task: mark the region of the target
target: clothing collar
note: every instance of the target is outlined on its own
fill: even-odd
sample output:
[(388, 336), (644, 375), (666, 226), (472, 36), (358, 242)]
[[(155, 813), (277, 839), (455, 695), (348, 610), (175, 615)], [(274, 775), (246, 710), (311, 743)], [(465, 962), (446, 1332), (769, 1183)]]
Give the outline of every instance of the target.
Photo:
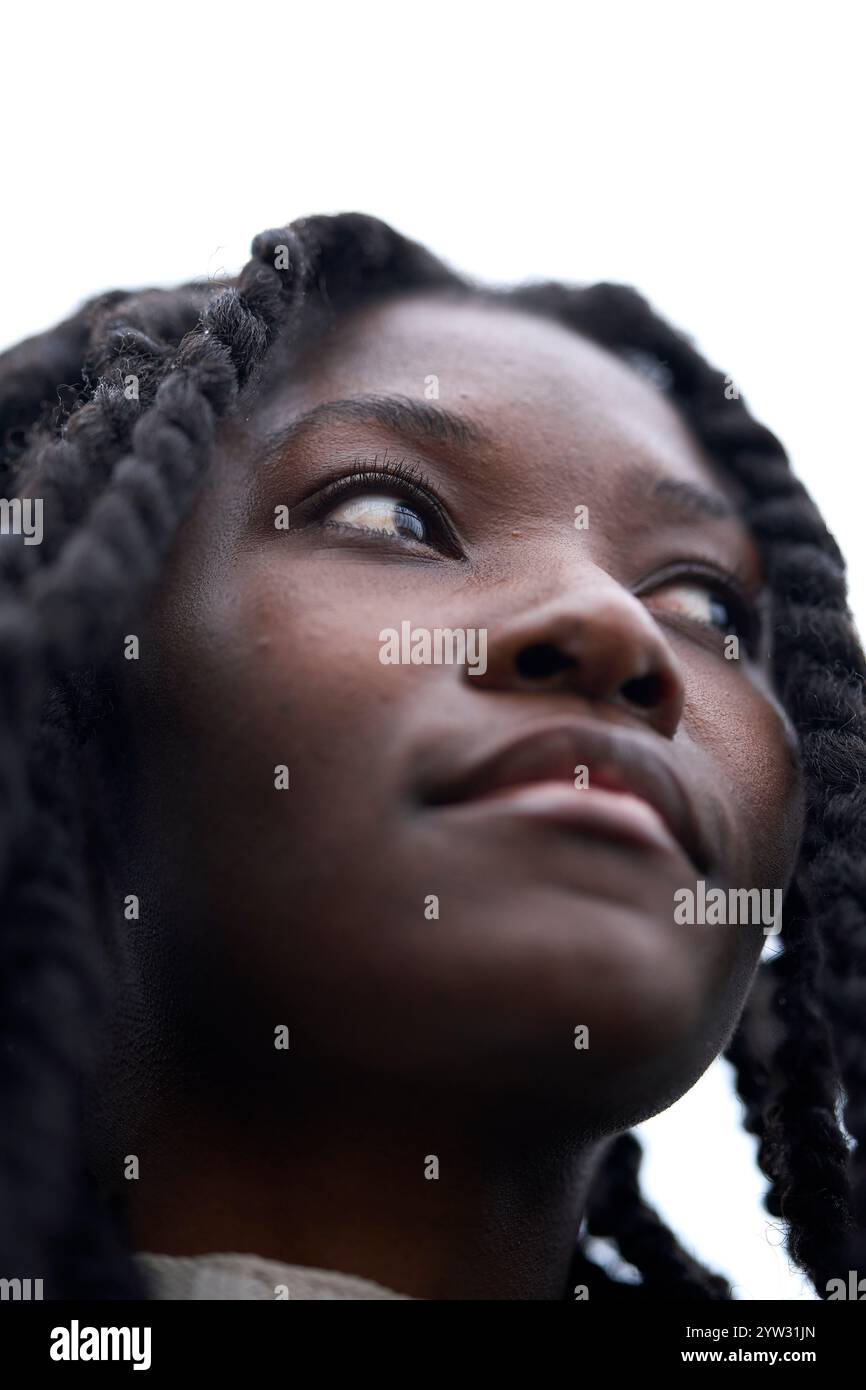
[(134, 1255), (134, 1259), (148, 1284), (151, 1298), (163, 1300), (329, 1300), (333, 1299), (368, 1300), (403, 1300), (409, 1298), (369, 1280), (340, 1272), (287, 1264), (250, 1254), (234, 1253), (215, 1253), (193, 1256), (174, 1256), (145, 1252)]

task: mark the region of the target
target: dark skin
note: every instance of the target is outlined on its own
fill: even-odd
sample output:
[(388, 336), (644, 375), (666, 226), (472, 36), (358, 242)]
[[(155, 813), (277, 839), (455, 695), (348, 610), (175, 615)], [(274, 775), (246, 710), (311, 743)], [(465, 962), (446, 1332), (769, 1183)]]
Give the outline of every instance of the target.
[[(238, 1251), (361, 1275), (416, 1298), (561, 1298), (591, 1172), (613, 1135), (663, 1109), (690, 1088), (726, 1043), (741, 1011), (765, 938), (759, 926), (676, 926), (673, 893), (703, 877), (725, 885), (774, 888), (788, 884), (801, 831), (802, 797), (790, 729), (770, 686), (766, 633), (726, 660), (723, 638), (747, 626), (716, 578), (737, 571), (748, 608), (759, 600), (762, 574), (754, 542), (679, 416), (655, 388), (604, 351), (561, 327), (508, 308), (414, 295), (356, 310), (222, 432), (216, 464), (183, 527), (142, 640), (140, 662), (122, 663), (136, 758), (129, 860), (118, 869), (116, 891), (141, 895), (142, 923), (129, 925), (137, 977), (122, 1000), (110, 1084), (113, 1129), (99, 1156), (108, 1182), (130, 1152), (141, 1158), (141, 1180), (126, 1184), (136, 1249), (178, 1254)], [(684, 787), (706, 858), (697, 863), (651, 814), (634, 839), (591, 817), (585, 826), (494, 804), (430, 805), (437, 776), (518, 735), (568, 723), (615, 731)], [(439, 377), (439, 405), (472, 420), (486, 440), (424, 440), (373, 420), (319, 415), (286, 438), (286, 427), (318, 404), (373, 394), (424, 400), (430, 374)], [(473, 677), (465, 665), (382, 665), (379, 633), (408, 619), (414, 627), (487, 630), (487, 671)], [(359, 455), (371, 470), (399, 458), (435, 492), (447, 521), (443, 533), (424, 502), (387, 478), (321, 501), (324, 486), (349, 475)], [(540, 669), (520, 658), (538, 649), (558, 659)], [(290, 1050), (274, 1049), (274, 1028), (290, 1028)], [(289, 766), (289, 790), (274, 788), (274, 767)], [(290, 507), (289, 530), (274, 528), (277, 506)], [(428, 1155), (439, 1157), (439, 1180), (424, 1177)], [(575, 1026), (588, 1027), (589, 1048), (575, 1049)], [(439, 896), (439, 919), (424, 916), (429, 894)], [(589, 527), (574, 528), (578, 505), (589, 507)]]

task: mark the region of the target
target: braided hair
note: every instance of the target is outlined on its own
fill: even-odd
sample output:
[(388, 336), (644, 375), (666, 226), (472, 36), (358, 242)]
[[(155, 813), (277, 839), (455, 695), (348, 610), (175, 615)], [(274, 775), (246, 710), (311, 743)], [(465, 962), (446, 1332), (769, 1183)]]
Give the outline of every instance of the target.
[[(772, 598), (775, 685), (798, 735), (806, 798), (806, 827), (786, 904), (786, 935), (780, 951), (760, 963), (741, 1018), (725, 1049), (767, 1182), (766, 1210), (783, 1225), (789, 1254), (824, 1297), (829, 1279), (866, 1264), (866, 726), (863, 689), (866, 664), (848, 611), (843, 557), (780, 445), (713, 368), (632, 289), (608, 283), (582, 288), (547, 282), (493, 290), (468, 279), (379, 220), (355, 213), (306, 218), (254, 238), (251, 259), (238, 276), (188, 284), (174, 290), (116, 291), (93, 298), (66, 322), (0, 355), (0, 496), (41, 499), (50, 522), (39, 547), (0, 537), (0, 1078), (0, 1265), (7, 1271), (40, 1270), (48, 1298), (142, 1298), (148, 1296), (125, 1237), (123, 1212), (110, 1207), (90, 1171), (85, 1140), (87, 1086), (98, 1064), (98, 1026), (107, 1006), (99, 845), (82, 815), (80, 750), (105, 720), (112, 656), (126, 625), (156, 591), (173, 539), (209, 466), (220, 425), (258, 397), (271, 365), (365, 300), (414, 290), (495, 300), (557, 321), (650, 373), (735, 490), (762, 557)], [(568, 1281), (585, 1283), (593, 1298), (729, 1299), (731, 1287), (688, 1254), (640, 1193), (640, 1141), (629, 1131), (610, 1142), (593, 1182)], [(640, 1284), (621, 1283), (588, 1256), (589, 1237), (607, 1238), (640, 1274)]]

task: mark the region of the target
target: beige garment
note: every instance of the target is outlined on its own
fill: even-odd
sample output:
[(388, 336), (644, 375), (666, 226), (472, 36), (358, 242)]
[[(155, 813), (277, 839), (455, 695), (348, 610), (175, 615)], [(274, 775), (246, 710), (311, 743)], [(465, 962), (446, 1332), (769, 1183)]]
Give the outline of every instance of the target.
[(139, 1252), (134, 1257), (148, 1284), (153, 1299), (165, 1300), (271, 1300), (288, 1296), (292, 1300), (354, 1300), (405, 1299), (409, 1298), (366, 1279), (338, 1272), (291, 1265), (249, 1254), (221, 1253), (184, 1257)]

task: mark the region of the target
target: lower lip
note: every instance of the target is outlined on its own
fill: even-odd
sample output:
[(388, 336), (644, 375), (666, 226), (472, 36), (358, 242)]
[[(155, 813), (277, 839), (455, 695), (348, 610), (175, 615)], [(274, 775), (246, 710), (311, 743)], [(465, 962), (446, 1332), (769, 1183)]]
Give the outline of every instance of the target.
[(577, 788), (560, 780), (508, 787), (459, 805), (457, 809), (495, 815), (515, 816), (557, 822), (602, 838), (611, 838), (633, 844), (668, 850), (680, 848), (665, 821), (649, 803), (633, 794), (592, 787)]

